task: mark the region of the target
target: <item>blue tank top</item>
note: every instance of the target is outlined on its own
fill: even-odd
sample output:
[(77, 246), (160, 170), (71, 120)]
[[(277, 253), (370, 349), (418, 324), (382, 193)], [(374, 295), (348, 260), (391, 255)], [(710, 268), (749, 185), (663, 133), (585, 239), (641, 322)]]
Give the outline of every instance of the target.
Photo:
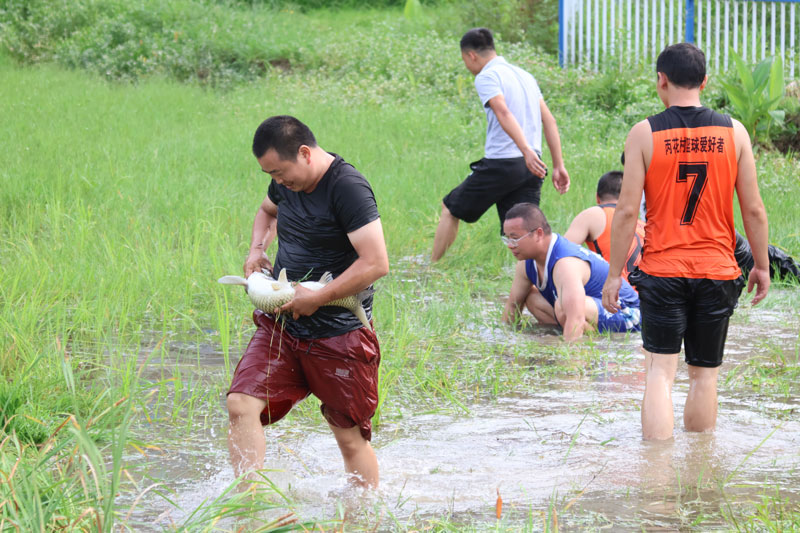
[[(557, 261), (566, 257), (576, 257), (589, 263), (591, 272), (590, 277), (584, 287), (587, 297), (602, 298), (602, 288), (608, 275), (609, 267), (608, 263), (598, 254), (571, 242), (557, 234), (553, 233), (547, 256), (544, 279), (539, 280), (535, 262), (532, 258), (525, 261), (526, 274), (531, 282), (536, 286), (542, 295), (550, 304), (554, 306), (557, 295), (552, 276), (553, 269)], [(639, 307), (639, 300), (638, 295), (628, 282), (623, 279), (619, 297), (623, 307)]]

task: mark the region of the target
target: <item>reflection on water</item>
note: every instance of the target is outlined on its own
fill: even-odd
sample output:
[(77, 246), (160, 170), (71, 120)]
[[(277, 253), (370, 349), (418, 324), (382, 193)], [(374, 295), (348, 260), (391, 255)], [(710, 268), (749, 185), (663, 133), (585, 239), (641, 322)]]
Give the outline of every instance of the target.
[[(393, 529), (387, 515), (405, 525), (435, 518), (493, 523), (498, 487), (504, 502), (504, 518), (510, 522), (525, 520), (532, 514), (540, 518), (551, 504), (589, 525), (626, 529), (672, 529), (687, 527), (701, 515), (714, 515), (717, 522), (703, 522), (704, 529), (721, 528), (719, 509), (736, 501), (757, 499), (764, 485), (780, 487), (781, 496), (800, 503), (800, 422), (797, 417), (776, 417), (776, 413), (798, 408), (799, 398), (769, 398), (768, 402), (754, 390), (721, 389), (717, 430), (707, 434), (686, 433), (681, 427), (683, 405), (688, 388), (685, 365), (681, 363), (673, 395), (676, 412), (675, 438), (665, 442), (641, 441), (639, 405), (644, 385), (638, 336), (621, 336), (597, 340), (598, 349), (621, 354), (620, 364), (608, 363), (588, 378), (543, 380), (535, 392), (470, 405), (470, 415), (404, 412), (404, 417), (380, 425), (373, 440), (381, 467), (381, 488), (370, 505), (384, 509), (380, 528)], [(267, 429), (268, 447), (266, 465), (275, 471), (268, 476), (297, 505), (296, 512), (304, 518), (334, 519), (347, 484), (337, 446), (320, 418), (317, 424), (293, 419)], [(206, 500), (216, 498), (233, 479), (225, 444), (226, 419), (220, 417), (218, 429), (194, 432), (176, 442), (163, 427), (165, 450), (144, 460), (131, 457), (131, 463), (140, 463), (139, 475), (161, 478), (175, 491), (174, 500), (183, 510), (155, 497), (143, 499), (136, 516), (151, 521), (165, 513), (176, 521)], [(750, 314), (733, 323), (729, 335), (725, 369), (745, 364), (762, 346), (766, 330), (772, 343), (793, 354), (798, 340), (797, 320), (792, 314), (761, 310), (756, 321)], [(510, 335), (538, 335), (546, 342), (556, 342), (551, 332), (534, 330)], [(490, 327), (474, 327), (472, 332), (484, 339), (496, 334)], [(509, 332), (504, 329), (503, 342), (508, 342)]]

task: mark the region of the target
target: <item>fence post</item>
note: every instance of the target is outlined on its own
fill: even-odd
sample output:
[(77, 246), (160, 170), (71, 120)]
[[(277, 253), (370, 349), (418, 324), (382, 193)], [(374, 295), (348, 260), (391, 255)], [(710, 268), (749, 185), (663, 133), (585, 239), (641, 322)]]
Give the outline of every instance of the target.
[(567, 23), (565, 16), (565, 0), (559, 0), (559, 65), (562, 69), (565, 63), (566, 45), (566, 36), (565, 27)]
[(685, 28), (685, 42), (694, 43), (695, 38), (694, 35), (694, 0), (685, 0), (685, 19), (686, 23)]

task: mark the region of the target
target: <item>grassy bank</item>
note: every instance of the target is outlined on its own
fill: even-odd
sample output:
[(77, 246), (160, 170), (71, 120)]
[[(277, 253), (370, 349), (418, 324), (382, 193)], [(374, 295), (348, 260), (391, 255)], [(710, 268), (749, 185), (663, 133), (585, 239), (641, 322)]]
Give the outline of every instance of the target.
[[(115, 509), (110, 496), (126, 490), (134, 499), (149, 486), (126, 481), (121, 451), (130, 441), (142, 450), (147, 424), (168, 423), (178, 435), (225, 422), (222, 400), (232, 369), (252, 330), (246, 298), (215, 283), (220, 275), (238, 273), (247, 248), (252, 217), (269, 184), (248, 150), (255, 126), (270, 114), (292, 113), (309, 124), (323, 147), (340, 154), (362, 171), (374, 187), (389, 247), (392, 273), (379, 283), (375, 315), (383, 352), (381, 404), (376, 422), (393, 421), (412, 409), (464, 412), (474, 402), (528, 392), (550, 375), (582, 375), (608, 356), (591, 342), (571, 349), (528, 342), (506, 343), (474, 334), (477, 328), (495, 329), (510, 280), (513, 259), (499, 241), (497, 216), (491, 211), (477, 224), (463, 227), (455, 246), (439, 265), (426, 264), (442, 197), (466, 175), (468, 162), (481, 157), (485, 124), (471, 82), (456, 51), (457, 31), (445, 32), (434, 17), (412, 24), (395, 12), (278, 13), (269, 19), (259, 11), (219, 4), (204, 15), (237, 30), (226, 43), (254, 50), (254, 63), (278, 61), (261, 72), (237, 77), (214, 73), (225, 89), (211, 90), (196, 73), (182, 77), (165, 66), (136, 72), (137, 84), (110, 82), (94, 61), (89, 73), (49, 65), (17, 66), (18, 57), (0, 56), (0, 97), (7, 120), (0, 122), (0, 289), (0, 472), (7, 478), (24, 474), (28, 493), (0, 487), (0, 522), (12, 520), (34, 529), (125, 524), (129, 508)], [(558, 70), (551, 58), (528, 46), (504, 44), (500, 51), (536, 74), (558, 122), (573, 188), (562, 198), (546, 183), (541, 204), (557, 232), (580, 210), (593, 203), (596, 180), (604, 171), (619, 167), (619, 154), (630, 124), (658, 108), (650, 75), (637, 73), (621, 94), (607, 78)], [(792, 158), (762, 151), (757, 164), (771, 225), (771, 241), (800, 256), (799, 216), (792, 200), (800, 191), (800, 163)], [(192, 14), (193, 2), (174, 2), (169, 6), (191, 40), (213, 32)], [(797, 393), (796, 362), (772, 353), (770, 361), (783, 361), (785, 371), (769, 373), (770, 380), (784, 380), (778, 394)], [(221, 352), (220, 370), (207, 376), (196, 372), (202, 346)], [(64, 59), (73, 48), (47, 45), (44, 58), (77, 68), (84, 65)], [(94, 17), (108, 6), (121, 10), (122, 2), (79, 2)], [(41, 487), (60, 491), (56, 506), (41, 508)], [(108, 469), (89, 495), (80, 489), (101, 466)], [(93, 43), (102, 24), (73, 22)], [(286, 423), (318, 416), (309, 401)], [(177, 39), (167, 23), (152, 39)], [(740, 373), (732, 381), (754, 383), (765, 376)], [(86, 460), (76, 466), (69, 462), (77, 449)], [(11, 501), (29, 514), (10, 515)], [(143, 1), (136, 9), (165, 9)], [(210, 504), (209, 524), (220, 509)]]

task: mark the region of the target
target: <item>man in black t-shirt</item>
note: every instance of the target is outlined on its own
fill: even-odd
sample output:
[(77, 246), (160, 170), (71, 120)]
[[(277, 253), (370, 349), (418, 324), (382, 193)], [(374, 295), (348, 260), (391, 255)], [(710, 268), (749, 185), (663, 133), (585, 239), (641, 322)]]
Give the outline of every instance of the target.
[[(311, 392), (321, 400), (321, 410), (334, 434), (348, 472), (363, 486), (378, 487), (378, 463), (371, 445), (371, 419), (378, 404), (377, 388), (380, 353), (376, 335), (345, 308), (329, 306), (325, 303), (360, 292), (388, 272), (388, 257), (374, 195), (366, 179), (342, 158), (321, 149), (307, 126), (292, 116), (273, 116), (262, 123), (254, 134), (253, 151), (263, 171), (273, 178), (254, 220), (250, 252), (244, 266), (245, 277), (260, 269), (273, 269), (264, 252), (277, 234), (279, 238), (274, 270), (286, 269), (289, 281), (316, 280), (327, 270), (333, 274), (334, 280), (315, 292), (296, 284), (295, 298), (280, 309), (282, 320), (256, 309), (253, 316), (257, 329), (235, 371), (227, 399), (230, 423), (229, 450), (236, 475), (262, 468), (267, 445), (262, 426), (278, 421)], [(367, 315), (371, 319), (372, 297), (363, 302)]]

